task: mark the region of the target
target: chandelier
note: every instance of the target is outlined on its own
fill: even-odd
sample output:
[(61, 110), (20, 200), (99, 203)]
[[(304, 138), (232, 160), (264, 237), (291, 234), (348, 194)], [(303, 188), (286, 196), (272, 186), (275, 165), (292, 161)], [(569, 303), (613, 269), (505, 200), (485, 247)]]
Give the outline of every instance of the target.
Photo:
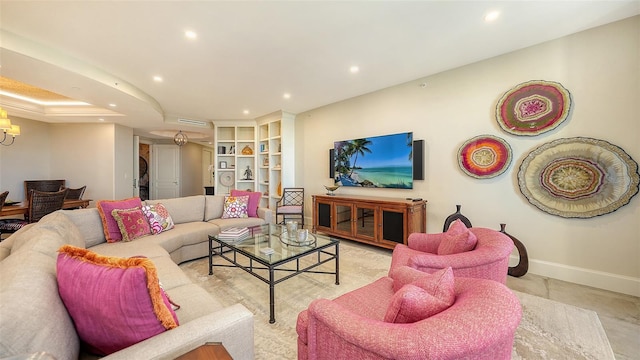
[[(9, 146), (13, 144), (16, 136), (20, 135), (20, 126), (16, 125), (12, 125), (10, 120), (7, 116), (7, 112), (0, 107), (0, 130), (4, 133), (0, 144), (5, 146)], [(7, 134), (11, 136), (11, 142), (8, 142)]]
[(173, 139), (176, 145), (181, 146), (185, 145), (188, 141), (188, 138), (186, 134), (182, 133), (181, 129), (174, 137)]

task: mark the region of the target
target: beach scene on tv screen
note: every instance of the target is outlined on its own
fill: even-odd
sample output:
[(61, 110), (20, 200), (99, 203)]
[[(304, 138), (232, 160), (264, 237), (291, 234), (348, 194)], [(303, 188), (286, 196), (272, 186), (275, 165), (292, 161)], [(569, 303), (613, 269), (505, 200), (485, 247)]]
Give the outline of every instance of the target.
[(413, 132), (402, 133), (334, 142), (335, 183), (344, 186), (379, 188), (413, 189)]

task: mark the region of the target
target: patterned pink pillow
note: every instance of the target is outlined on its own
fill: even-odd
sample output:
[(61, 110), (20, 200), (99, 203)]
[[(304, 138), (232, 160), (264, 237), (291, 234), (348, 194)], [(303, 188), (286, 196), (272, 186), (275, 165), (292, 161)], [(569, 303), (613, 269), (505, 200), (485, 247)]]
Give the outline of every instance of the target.
[(73, 321), (81, 341), (86, 344), (89, 351), (101, 355), (106, 355), (127, 347), (179, 325), (177, 317), (167, 297), (161, 289), (156, 269), (152, 261), (146, 258), (121, 258), (101, 256), (85, 249), (65, 245), (59, 249), (56, 268), (59, 294)]
[[(420, 287), (435, 295), (440, 287), (449, 288), (453, 288), (454, 278), (452, 267), (449, 267), (436, 271), (430, 274), (407, 266), (400, 266), (393, 270), (389, 277), (394, 278), (393, 289), (395, 293), (407, 284), (412, 284)], [(454, 301), (451, 299), (447, 296), (448, 301)]]
[(395, 323), (411, 323), (425, 319), (447, 309), (450, 305), (430, 294), (426, 290), (414, 285), (409, 284), (404, 286), (397, 292), (393, 296), (391, 303), (388, 308), (384, 318), (384, 322)]
[(458, 219), (453, 222), (448, 230), (444, 234), (438, 249), (438, 255), (447, 255), (465, 252), (474, 249), (477, 243), (477, 238), (464, 224), (461, 220)]
[(150, 224), (140, 208), (139, 208), (125, 209), (115, 209), (112, 211), (112, 215), (116, 221), (121, 232), (123, 241), (129, 241), (151, 234)]
[(237, 190), (231, 190), (230, 195), (235, 197), (242, 196), (249, 196), (247, 212), (249, 217), (258, 217), (257, 211), (262, 193), (260, 192), (256, 192)]
[(249, 196), (226, 196), (224, 200), (224, 206), (223, 210), (222, 219), (229, 218), (248, 218), (248, 206)]
[(102, 221), (104, 234), (107, 242), (117, 242), (122, 240), (122, 235), (116, 221), (112, 215), (112, 211), (115, 209), (128, 209), (142, 206), (139, 196), (122, 200), (99, 200), (96, 205), (97, 207)]
[(171, 229), (175, 226), (173, 221), (170, 215), (165, 206), (160, 203), (150, 205), (145, 205), (141, 207), (142, 212), (143, 212), (147, 219), (151, 229), (151, 233), (155, 235), (160, 233)]
[(407, 266), (402, 266), (393, 271), (391, 276), (394, 280), (394, 289), (395, 293), (385, 315), (385, 321), (389, 322), (404, 323), (419, 321), (442, 311), (451, 306), (455, 300), (455, 289), (453, 272), (451, 267), (439, 270), (431, 274), (425, 273)]

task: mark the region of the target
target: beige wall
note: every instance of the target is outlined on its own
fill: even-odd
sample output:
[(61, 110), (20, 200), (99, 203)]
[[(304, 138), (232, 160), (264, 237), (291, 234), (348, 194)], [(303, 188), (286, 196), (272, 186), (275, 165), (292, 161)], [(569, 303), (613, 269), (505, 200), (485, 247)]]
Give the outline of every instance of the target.
[[(304, 185), (309, 195), (325, 192), (322, 185), (332, 182), (328, 177), (328, 152), (334, 141), (409, 131), (414, 131), (414, 139), (425, 139), (425, 180), (415, 182), (413, 190), (341, 188), (336, 193), (362, 194), (395, 197), (420, 197), (428, 200), (427, 213), (428, 232), (440, 232), (445, 217), (454, 212), (456, 204), (462, 204), (462, 212), (477, 226), (499, 229), (499, 223), (506, 223), (508, 232), (520, 239), (526, 246), (530, 257), (530, 272), (616, 291), (640, 295), (640, 195), (633, 198), (630, 204), (613, 213), (589, 219), (567, 219), (547, 214), (530, 205), (520, 192), (517, 183), (517, 170), (525, 155), (535, 147), (559, 138), (582, 136), (603, 139), (619, 146), (640, 162), (640, 124), (637, 113), (637, 104), (640, 99), (640, 16), (580, 33), (519, 51), (299, 114), (296, 120), (305, 129), (298, 132), (299, 151), (303, 153), (302, 173)], [(560, 82), (572, 93), (573, 109), (570, 118), (556, 130), (533, 137), (519, 137), (503, 132), (496, 123), (494, 112), (497, 100), (505, 91), (522, 82), (539, 79)], [(483, 134), (491, 134), (505, 139), (513, 148), (513, 161), (507, 172), (496, 178), (483, 180), (474, 179), (462, 173), (457, 164), (457, 150), (466, 139)], [(311, 215), (311, 200), (308, 196), (306, 214)]]

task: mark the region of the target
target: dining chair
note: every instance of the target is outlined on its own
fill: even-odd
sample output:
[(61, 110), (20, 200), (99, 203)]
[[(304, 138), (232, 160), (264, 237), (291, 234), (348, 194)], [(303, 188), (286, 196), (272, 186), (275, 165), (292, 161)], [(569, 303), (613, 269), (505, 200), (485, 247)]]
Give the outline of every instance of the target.
[(287, 220), (292, 218), (296, 219), (300, 218), (301, 226), (304, 226), (304, 188), (284, 188), (283, 190), (282, 197), (276, 203), (276, 222), (278, 223), (278, 216), (282, 216), (282, 220), (279, 224), (285, 224)]
[[(65, 199), (68, 200), (78, 200), (82, 199), (82, 197), (85, 191), (86, 187), (86, 185), (79, 188), (66, 188), (68, 190)], [(60, 190), (64, 189), (64, 188), (60, 189)]]
[(0, 210), (1, 210), (4, 204), (9, 193), (9, 191), (6, 191), (0, 194)]
[(30, 223), (38, 222), (44, 216), (57, 210), (62, 209), (65, 197), (67, 193), (67, 189), (53, 192), (45, 192), (36, 190), (32, 190), (29, 194), (29, 200), (27, 216), (23, 219), (0, 219), (0, 237), (6, 233), (13, 233)]
[(60, 190), (65, 187), (66, 180), (24, 180), (24, 190), (25, 198), (28, 198), (31, 190), (43, 191), (48, 192), (56, 192)]

